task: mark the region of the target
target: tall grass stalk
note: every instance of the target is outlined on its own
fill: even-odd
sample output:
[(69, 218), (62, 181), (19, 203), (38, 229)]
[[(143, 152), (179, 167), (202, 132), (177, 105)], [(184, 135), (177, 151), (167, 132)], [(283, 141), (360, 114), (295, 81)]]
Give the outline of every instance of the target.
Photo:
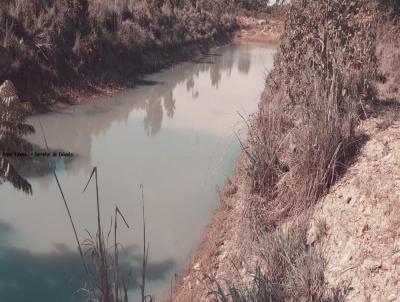
[[(57, 183), (58, 188), (62, 197), (64, 203), (73, 231), (77, 245), (80, 256), (86, 275), (89, 276), (89, 271), (87, 265), (85, 261), (83, 252), (80, 241), (79, 240), (74, 222), (66, 199), (60, 183), (55, 170), (52, 172)], [(47, 151), (50, 152), (46, 137), (40, 118), (38, 118), (39, 123), (40, 127), (43, 137)]]
[(108, 278), (107, 264), (106, 253), (103, 235), (101, 227), (101, 222), (100, 205), (98, 185), (98, 180), (97, 167), (94, 167), (91, 174), (89, 179), (83, 191), (84, 194), (94, 174), (95, 178), (96, 197), (97, 205), (97, 221), (98, 225), (97, 236), (97, 240), (100, 256), (100, 269), (101, 289), (106, 300), (107, 301), (111, 301), (111, 296)]
[(142, 277), (141, 292), (142, 302), (146, 302), (148, 297), (149, 298), (151, 302), (153, 299), (150, 295), (146, 295), (145, 291), (146, 279), (146, 272), (148, 260), (149, 244), (149, 242), (146, 243), (146, 231), (145, 210), (145, 206), (144, 191), (142, 183), (140, 186), (142, 199), (142, 214), (143, 234), (143, 249), (142, 270)]
[[(97, 226), (96, 236), (93, 238), (88, 231), (88, 237), (82, 242), (86, 248), (86, 252), (91, 254), (95, 270), (95, 273), (90, 273), (88, 266), (85, 260), (85, 254), (78, 236), (74, 221), (66, 198), (60, 182), (55, 171), (53, 173), (71, 224), (84, 270), (88, 279), (89, 288), (83, 290), (88, 293), (88, 297), (87, 301), (94, 302), (128, 302), (128, 284), (129, 280), (122, 276), (119, 261), (118, 242), (117, 238), (118, 228), (118, 218), (122, 218), (124, 224), (127, 228), (131, 228), (117, 205), (114, 212), (114, 253), (112, 261), (109, 261), (110, 256), (107, 251), (106, 240), (102, 228), (98, 178), (98, 168), (94, 167), (83, 191), (85, 192), (94, 176), (96, 194)], [(152, 296), (145, 293), (146, 278), (146, 274), (148, 262), (149, 244), (146, 239), (145, 203), (143, 185), (141, 185), (143, 232), (143, 251), (142, 272), (141, 297), (142, 302), (153, 301)], [(46, 136), (41, 122), (39, 117), (39, 124), (47, 151), (50, 152)], [(108, 239), (112, 229), (112, 220), (108, 235)], [(100, 280), (99, 284), (95, 281)], [(100, 296), (97, 294), (100, 290)]]

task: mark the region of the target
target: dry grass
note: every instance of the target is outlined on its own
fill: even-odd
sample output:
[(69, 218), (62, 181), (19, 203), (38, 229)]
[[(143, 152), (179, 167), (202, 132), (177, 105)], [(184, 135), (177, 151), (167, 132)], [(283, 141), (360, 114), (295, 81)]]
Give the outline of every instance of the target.
[(355, 147), (360, 140), (355, 130), (358, 120), (366, 116), (365, 105), (371, 96), (369, 80), (375, 76), (376, 70), (374, 16), (368, 1), (357, 0), (346, 3), (339, 1), (295, 1), (291, 6), (287, 19), (279, 53), (276, 59), (275, 69), (267, 81), (267, 87), (260, 106), (260, 112), (250, 132), (249, 146), (246, 150), (250, 162), (248, 171), (253, 180), (253, 191), (263, 196), (261, 204), (255, 205), (265, 217), (264, 221), (271, 227), (276, 226), (281, 219), (300, 212), (310, 207), (332, 184), (342, 173), (355, 153)]
[[(90, 234), (87, 230), (88, 237), (81, 242), (78, 237), (76, 226), (61, 184), (55, 170), (53, 173), (67, 213), (76, 241), (78, 250), (82, 261), (82, 265), (87, 277), (85, 287), (76, 291), (85, 301), (94, 302), (129, 302), (128, 291), (132, 271), (127, 272), (123, 270), (119, 263), (119, 243), (117, 239), (118, 229), (118, 222), (120, 218), (128, 229), (129, 227), (127, 221), (117, 206), (116, 206), (107, 235), (103, 232), (103, 228), (100, 211), (101, 209), (98, 182), (98, 172), (97, 167), (94, 167), (88, 181), (85, 186), (83, 193), (85, 192), (94, 176), (96, 195), (97, 225), (97, 230), (95, 235)], [(141, 184), (142, 201), (143, 233), (143, 260), (142, 267), (141, 302), (153, 302), (153, 296), (146, 294), (146, 273), (148, 262), (149, 243), (146, 240), (145, 205), (143, 187)], [(49, 148), (44, 130), (39, 120), (40, 125), (47, 151), (49, 151)], [(114, 239), (113, 245), (109, 245), (109, 239), (113, 229)]]
[[(228, 283), (224, 284), (216, 283), (216, 291), (211, 292), (216, 301), (344, 301), (348, 288), (331, 289), (326, 287), (325, 274), (326, 259), (320, 246), (307, 243), (307, 217), (301, 224), (285, 223), (304, 216), (341, 176), (357, 154), (358, 146), (367, 138), (356, 130), (360, 120), (368, 117), (371, 103), (376, 100), (372, 83), (377, 77), (376, 39), (377, 13), (375, 2), (367, 0), (340, 1), (336, 0), (292, 1), (287, 18), (279, 52), (275, 61), (275, 68), (268, 78), (259, 113), (249, 130), (248, 146), (243, 148), (248, 160), (248, 173), (252, 181), (252, 190), (256, 196), (248, 213), (257, 237), (255, 241), (262, 256), (260, 263), (261, 270), (257, 270), (253, 284), (238, 286)], [(316, 222), (318, 231), (324, 232), (327, 224)]]
[(271, 233), (266, 233), (259, 237), (261, 252), (264, 258), (263, 267), (265, 267), (265, 274), (258, 266), (252, 279), (251, 284), (239, 286), (227, 283), (222, 284), (214, 280), (214, 290), (210, 291), (209, 295), (213, 297), (213, 301), (218, 302), (229, 302), (296, 301), (335, 302), (343, 301), (347, 293), (347, 287), (331, 289), (326, 286), (324, 276), (324, 272), (326, 264), (323, 254), (323, 250), (319, 247), (307, 245), (306, 241), (307, 235), (307, 227), (298, 225), (290, 229), (288, 228), (280, 228)]
[[(118, 207), (115, 208), (114, 216), (111, 220), (111, 224), (107, 236), (103, 232), (100, 211), (100, 205), (98, 189), (98, 181), (97, 168), (95, 167), (85, 187), (84, 193), (94, 175), (96, 193), (97, 219), (98, 223), (95, 237), (88, 232), (88, 237), (84, 240), (82, 245), (85, 251), (85, 255), (90, 255), (90, 267), (94, 269), (88, 273), (88, 287), (80, 291), (85, 294), (85, 301), (102, 302), (129, 302), (128, 290), (132, 271), (127, 272), (123, 271), (119, 263), (119, 243), (117, 239), (118, 229), (118, 221), (122, 219), (124, 226), (129, 228), (128, 223)], [(145, 205), (143, 187), (141, 186), (142, 197), (143, 237), (143, 259), (142, 268), (141, 299), (142, 302), (153, 301), (153, 296), (146, 294), (146, 272), (148, 264), (148, 260), (149, 244), (146, 240)], [(108, 245), (109, 239), (113, 229), (114, 239), (112, 245)]]

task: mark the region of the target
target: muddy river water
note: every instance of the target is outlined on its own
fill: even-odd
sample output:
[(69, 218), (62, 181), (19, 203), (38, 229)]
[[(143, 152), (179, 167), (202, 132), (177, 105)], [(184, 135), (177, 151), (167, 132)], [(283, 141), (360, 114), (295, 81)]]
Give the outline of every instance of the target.
[[(55, 181), (51, 172), (55, 169), (68, 201), (81, 241), (88, 236), (85, 230), (95, 234), (96, 220), (95, 188), (92, 183), (84, 195), (82, 191), (93, 167), (98, 166), (100, 202), (104, 227), (107, 231), (116, 204), (124, 215), (131, 228), (120, 227), (118, 234), (123, 251), (122, 257), (133, 273), (130, 284), (130, 294), (136, 302), (139, 292), (141, 266), (142, 238), (140, 183), (144, 187), (149, 255), (147, 291), (157, 296), (168, 296), (175, 274), (179, 274), (194, 255), (206, 226), (211, 220), (218, 198), (218, 190), (233, 172), (235, 161), (240, 151), (240, 146), (235, 134), (244, 135), (246, 128), (241, 116), (247, 116), (255, 112), (267, 75), (273, 64), (274, 50), (264, 46), (252, 45), (231, 45), (218, 48), (201, 58), (179, 64), (169, 69), (145, 77), (138, 82), (135, 88), (106, 99), (40, 116), (51, 150), (63, 151), (51, 165), (37, 155), (34, 164), (19, 169), (32, 185), (34, 195), (28, 196), (7, 184), (0, 185), (0, 302), (59, 302), (80, 301), (75, 292), (84, 286), (84, 276), (70, 224)], [(28, 139), (37, 146), (45, 147), (39, 128), (38, 115), (27, 120), (39, 131)]]

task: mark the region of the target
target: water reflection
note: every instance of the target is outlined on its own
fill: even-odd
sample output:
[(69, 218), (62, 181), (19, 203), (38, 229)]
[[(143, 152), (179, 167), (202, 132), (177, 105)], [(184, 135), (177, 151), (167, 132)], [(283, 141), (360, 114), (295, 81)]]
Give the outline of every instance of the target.
[[(78, 253), (70, 250), (64, 243), (55, 243), (53, 251), (46, 253), (33, 253), (28, 249), (13, 247), (9, 242), (13, 236), (15, 236), (13, 227), (4, 221), (0, 221), (0, 301), (14, 302), (29, 301), (39, 301), (36, 299), (32, 300), (32, 297), (40, 297), (40, 302), (50, 302), (57, 301), (61, 302), (80, 301), (79, 289), (84, 288), (87, 282), (86, 277), (83, 271), (82, 264)], [(120, 268), (124, 273), (132, 272), (131, 281), (128, 285), (128, 289), (138, 289), (140, 284), (141, 261), (142, 261), (140, 248), (136, 245), (121, 249), (120, 256)], [(150, 261), (147, 268), (147, 275), (148, 281), (153, 282), (165, 279), (167, 275), (171, 270), (175, 262), (171, 259), (167, 259), (163, 261), (154, 263)]]
[[(104, 135), (113, 124), (119, 122), (127, 123), (130, 115), (135, 111), (144, 112), (143, 122), (145, 133), (150, 136), (155, 136), (161, 131), (164, 120), (164, 111), (169, 119), (173, 119), (177, 107), (174, 92), (179, 85), (183, 83), (190, 94), (185, 101), (194, 100), (200, 98), (200, 92), (197, 86), (197, 81), (203, 81), (203, 75), (208, 73), (211, 86), (218, 90), (223, 74), (228, 82), (237, 59), (239, 73), (249, 74), (252, 53), (247, 47), (230, 47), (223, 50), (225, 55), (213, 54), (207, 55), (201, 59), (199, 64), (185, 63), (176, 66), (166, 72), (151, 76), (138, 82), (138, 87), (122, 94), (117, 98), (99, 103), (70, 108), (50, 116), (47, 115), (41, 118), (48, 129), (45, 129), (51, 147), (72, 152), (81, 158), (74, 158), (75, 163), (68, 162), (68, 171), (75, 173), (80, 170), (87, 172), (91, 170), (90, 158), (93, 136)], [(34, 144), (43, 145), (43, 140), (39, 134), (30, 139)], [(39, 127), (37, 118), (33, 117), (30, 121), (35, 127)], [(44, 173), (30, 173), (29, 177), (44, 176)], [(52, 169), (45, 169), (38, 167), (38, 170), (52, 172)], [(63, 119), (63, 126), (58, 128), (58, 122)], [(32, 171), (36, 169), (27, 167)]]
[[(174, 273), (179, 273), (195, 250), (205, 227), (210, 220), (217, 196), (216, 187), (224, 184), (225, 176), (232, 173), (235, 159), (241, 149), (232, 131), (241, 129), (242, 121), (237, 111), (244, 115), (255, 112), (264, 83), (264, 69), (272, 66), (274, 51), (262, 47), (228, 46), (193, 62), (187, 62), (140, 80), (135, 88), (108, 99), (40, 116), (51, 150), (71, 151), (75, 156), (48, 160), (34, 159), (32, 164), (18, 166), (18, 171), (32, 183), (34, 194), (28, 198), (7, 185), (0, 186), (0, 218), (12, 223), (13, 232), (8, 232), (12, 240), (1, 239), (0, 252), (8, 263), (19, 261), (11, 275), (13, 285), (28, 281), (27, 276), (16, 276), (29, 270), (34, 271), (38, 279), (31, 281), (38, 290), (27, 286), (25, 294), (37, 302), (48, 296), (45, 287), (49, 280), (57, 280), (51, 293), (58, 291), (57, 299), (69, 290), (70, 296), (83, 284), (81, 279), (74, 279), (81, 270), (75, 251), (76, 245), (58, 190), (50, 172), (56, 170), (70, 206), (81, 241), (85, 238), (85, 228), (92, 233), (96, 231), (95, 196), (91, 189), (82, 195), (82, 189), (94, 166), (99, 167), (99, 186), (101, 199), (102, 221), (108, 222), (117, 204), (132, 227), (131, 231), (123, 230), (118, 234), (119, 242), (129, 246), (126, 258), (130, 266), (137, 270), (141, 233), (141, 205), (138, 185), (144, 183), (146, 195), (146, 215), (150, 253), (151, 272), (148, 291), (155, 294), (169, 288), (169, 282)], [(0, 273), (0, 281), (9, 284), (0, 296), (0, 301), (26, 302), (19, 292), (13, 292), (5, 273)], [(45, 148), (41, 133), (28, 138), (37, 150)], [(34, 116), (28, 122), (39, 130), (38, 116)], [(56, 287), (67, 280), (72, 284), (63, 289)], [(12, 270), (13, 264), (3, 264), (8, 270)], [(63, 267), (63, 260), (71, 265)]]

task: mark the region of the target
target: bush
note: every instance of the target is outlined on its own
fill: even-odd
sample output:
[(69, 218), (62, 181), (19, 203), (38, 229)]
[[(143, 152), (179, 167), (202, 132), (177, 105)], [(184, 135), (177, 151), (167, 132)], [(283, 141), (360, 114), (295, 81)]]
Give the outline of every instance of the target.
[[(29, 135), (35, 133), (35, 129), (31, 125), (25, 124), (25, 118), (31, 111), (31, 107), (29, 103), (21, 103), (19, 99), (18, 94), (12, 82), (6, 80), (0, 87), (0, 151), (0, 184), (7, 181), (17, 189), (23, 190), (26, 194), (32, 194), (32, 187), (18, 172), (15, 167), (20, 162), (26, 163), (31, 160), (30, 153), (32, 150), (32, 145), (24, 139), (24, 135)], [(21, 154), (25, 154), (25, 156), (16, 156), (16, 153)]]
[(261, 194), (264, 198), (265, 215), (269, 215), (268, 223), (273, 226), (278, 219), (310, 206), (323, 194), (341, 174), (354, 154), (354, 147), (359, 138), (355, 132), (355, 128), (359, 119), (363, 117), (365, 104), (371, 93), (369, 81), (375, 77), (377, 67), (375, 52), (375, 18), (374, 11), (367, 0), (355, 0), (348, 2), (334, 0), (312, 1), (293, 1), (288, 13), (279, 53), (276, 58), (275, 71), (270, 75), (260, 108), (260, 112), (251, 131), (247, 153), (250, 162), (248, 171), (253, 181), (253, 191)]

